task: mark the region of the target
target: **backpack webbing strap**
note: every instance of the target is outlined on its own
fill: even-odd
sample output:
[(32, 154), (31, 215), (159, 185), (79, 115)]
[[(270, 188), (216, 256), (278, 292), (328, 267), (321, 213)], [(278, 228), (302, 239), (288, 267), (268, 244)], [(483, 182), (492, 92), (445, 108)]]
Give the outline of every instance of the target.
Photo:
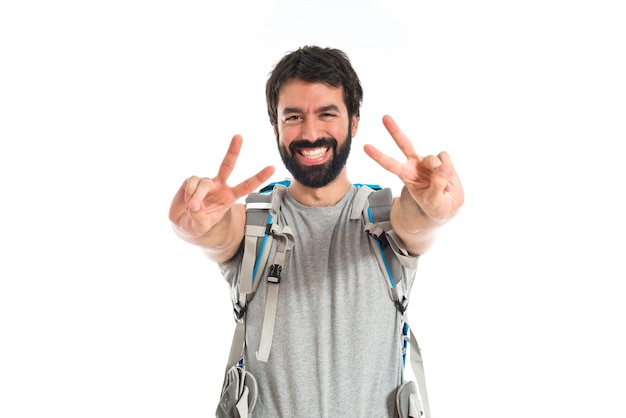
[(269, 275), (267, 279), (268, 285), (263, 324), (259, 349), (256, 353), (257, 360), (263, 362), (267, 362), (269, 358), (272, 343), (278, 303), (279, 289), (282, 271), (286, 257), (286, 253), (292, 249), (294, 244), (294, 239), (289, 227), (285, 226), (280, 231), (272, 229), (272, 233), (280, 238), (280, 242), (278, 246), (274, 262), (270, 267)]
[(420, 349), (417, 340), (414, 335), (412, 329), (409, 328), (410, 348), (410, 361), (412, 370), (417, 382), (419, 397), (423, 410), (423, 414), (420, 415), (425, 418), (431, 418), (428, 395), (426, 385), (424, 367)]
[(363, 185), (363, 186), (358, 187), (352, 203), (352, 208), (350, 218), (352, 220), (357, 220), (362, 217), (363, 209), (367, 206), (369, 197), (374, 191), (374, 190), (367, 186)]
[(229, 369), (233, 366), (237, 364), (242, 358), (243, 354), (243, 349), (245, 345), (245, 323), (241, 320), (237, 320), (236, 326), (233, 337), (230, 351), (225, 373), (228, 374)]

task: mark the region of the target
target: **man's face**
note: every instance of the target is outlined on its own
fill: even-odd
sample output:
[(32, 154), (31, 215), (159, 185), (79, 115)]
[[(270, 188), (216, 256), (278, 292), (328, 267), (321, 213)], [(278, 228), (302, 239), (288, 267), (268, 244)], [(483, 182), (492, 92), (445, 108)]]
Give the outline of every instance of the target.
[(340, 174), (344, 167), (349, 154), (352, 136), (356, 134), (358, 121), (356, 117), (349, 118), (347, 109), (343, 99), (343, 87), (336, 88), (322, 83), (312, 83), (294, 79), (282, 85), (278, 98), (278, 121), (276, 133), (280, 155), (286, 167), (297, 181), (308, 187), (317, 188), (325, 186), (331, 182)]

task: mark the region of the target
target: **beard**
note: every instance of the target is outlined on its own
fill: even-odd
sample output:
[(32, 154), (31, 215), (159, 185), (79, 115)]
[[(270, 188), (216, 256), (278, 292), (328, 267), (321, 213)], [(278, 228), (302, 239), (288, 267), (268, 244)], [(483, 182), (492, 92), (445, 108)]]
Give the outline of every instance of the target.
[[(327, 185), (337, 178), (345, 166), (350, 152), (352, 136), (350, 127), (346, 136), (344, 143), (340, 146), (335, 138), (329, 137), (322, 137), (313, 142), (302, 140), (293, 141), (289, 146), (289, 150), (285, 147), (279, 144), (279, 150), (283, 163), (287, 169), (298, 182), (307, 187), (312, 188), (320, 188)], [(332, 148), (333, 152), (333, 156), (323, 164), (315, 165), (302, 165), (295, 156), (299, 149), (326, 147)]]

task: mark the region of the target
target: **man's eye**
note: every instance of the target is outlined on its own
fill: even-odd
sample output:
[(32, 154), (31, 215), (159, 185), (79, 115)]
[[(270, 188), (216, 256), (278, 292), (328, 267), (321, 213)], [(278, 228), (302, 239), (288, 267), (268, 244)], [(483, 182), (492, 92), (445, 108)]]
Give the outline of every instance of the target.
[(300, 116), (296, 115), (293, 115), (285, 117), (285, 121), (288, 122), (293, 122), (297, 121), (301, 119)]
[(336, 117), (336, 114), (332, 113), (324, 113), (320, 116), (323, 118), (327, 119)]

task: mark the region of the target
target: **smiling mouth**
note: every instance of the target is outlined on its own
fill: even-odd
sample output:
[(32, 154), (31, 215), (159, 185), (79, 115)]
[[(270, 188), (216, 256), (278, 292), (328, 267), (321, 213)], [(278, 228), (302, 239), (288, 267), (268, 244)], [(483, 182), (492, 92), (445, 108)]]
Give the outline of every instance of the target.
[(298, 153), (302, 156), (307, 159), (313, 160), (318, 159), (322, 157), (328, 152), (329, 148), (330, 147), (320, 147), (316, 148), (308, 148), (299, 150)]

